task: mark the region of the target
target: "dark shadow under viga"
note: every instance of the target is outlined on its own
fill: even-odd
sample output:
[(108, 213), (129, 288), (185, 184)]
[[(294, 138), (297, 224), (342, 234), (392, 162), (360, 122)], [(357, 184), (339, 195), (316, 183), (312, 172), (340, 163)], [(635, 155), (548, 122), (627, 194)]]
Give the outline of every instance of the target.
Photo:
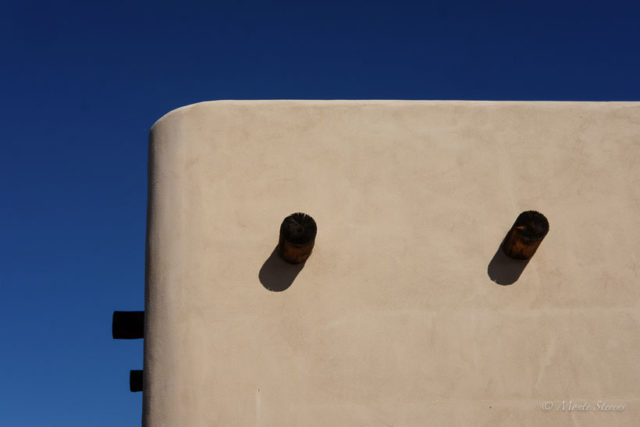
[(264, 263), (259, 272), (259, 279), (263, 286), (267, 289), (274, 292), (280, 292), (288, 289), (304, 266), (304, 263), (296, 264), (289, 263), (283, 260), (278, 253), (278, 247), (276, 247)]
[(529, 260), (514, 259), (507, 256), (504, 252), (501, 243), (488, 266), (488, 274), (491, 280), (500, 285), (504, 286), (513, 284), (518, 280), (529, 261)]

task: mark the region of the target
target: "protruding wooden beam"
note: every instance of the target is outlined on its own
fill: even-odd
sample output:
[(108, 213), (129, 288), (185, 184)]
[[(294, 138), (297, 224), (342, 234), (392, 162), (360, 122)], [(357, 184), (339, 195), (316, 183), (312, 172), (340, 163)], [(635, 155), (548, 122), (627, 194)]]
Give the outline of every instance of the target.
[(130, 373), (129, 378), (130, 392), (139, 392), (143, 391), (143, 370), (131, 370)]
[(512, 258), (529, 260), (532, 257), (549, 230), (549, 223), (546, 217), (542, 214), (536, 211), (525, 211), (520, 214), (506, 236), (502, 244), (502, 249), (506, 255)]
[(144, 338), (144, 311), (114, 311), (112, 323), (112, 335), (114, 339), (137, 339)]
[(278, 248), (279, 255), (286, 261), (293, 264), (299, 264), (305, 262), (311, 254), (314, 245), (317, 232), (317, 225), (312, 217), (303, 213), (294, 213), (284, 219), (281, 225)]

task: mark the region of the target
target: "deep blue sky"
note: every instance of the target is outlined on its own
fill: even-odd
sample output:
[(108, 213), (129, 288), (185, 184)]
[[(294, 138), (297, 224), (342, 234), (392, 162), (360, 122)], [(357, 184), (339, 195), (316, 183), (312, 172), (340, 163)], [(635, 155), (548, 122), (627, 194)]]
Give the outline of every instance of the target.
[(0, 3), (0, 291), (0, 426), (134, 426), (140, 424), (141, 394), (128, 393), (128, 370), (142, 367), (142, 341), (112, 341), (109, 328), (113, 309), (143, 309), (144, 294), (147, 134), (154, 120), (176, 107), (203, 100), (287, 98), (334, 99), (640, 100), (640, 10), (637, 2), (516, 2), (423, 1), (419, 2), (189, 2), (180, 5), (163, 2), (67, 2), (17, 1)]

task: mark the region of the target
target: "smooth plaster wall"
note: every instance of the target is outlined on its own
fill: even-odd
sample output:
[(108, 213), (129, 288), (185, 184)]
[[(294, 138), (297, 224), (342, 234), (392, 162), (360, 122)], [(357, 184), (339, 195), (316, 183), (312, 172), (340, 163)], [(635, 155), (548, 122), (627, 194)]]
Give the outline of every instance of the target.
[[(370, 101), (216, 101), (187, 106), (163, 116), (151, 130), (145, 350), (144, 425), (149, 426), (542, 426), (640, 426), (640, 297), (638, 244), (640, 237), (640, 103)], [(512, 264), (495, 252), (519, 212), (530, 209), (545, 213), (551, 225), (549, 234), (515, 283), (503, 286), (490, 279), (510, 274)], [(281, 264), (272, 256), (282, 218), (300, 210), (314, 216), (319, 227), (314, 252), (301, 270)], [(598, 401), (625, 406), (623, 411), (562, 411), (561, 401), (596, 405)], [(554, 402), (553, 410), (543, 410), (546, 401)]]

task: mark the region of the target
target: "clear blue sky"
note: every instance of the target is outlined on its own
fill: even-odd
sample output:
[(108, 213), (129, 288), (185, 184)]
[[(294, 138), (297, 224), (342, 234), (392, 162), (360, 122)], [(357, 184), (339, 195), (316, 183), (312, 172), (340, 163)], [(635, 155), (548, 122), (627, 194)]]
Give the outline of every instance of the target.
[(146, 196), (147, 134), (155, 119), (176, 107), (204, 100), (293, 98), (334, 99), (640, 100), (640, 8), (637, 1), (618, 2), (512, 1), (496, 2), (423, 1), (419, 2), (254, 2), (250, 1), (200, 2), (80, 2), (4, 1), (0, 3), (0, 243), (0, 426), (139, 426), (142, 394), (128, 393), (128, 370), (142, 368), (142, 341), (112, 341), (110, 333), (111, 311), (143, 309)]

